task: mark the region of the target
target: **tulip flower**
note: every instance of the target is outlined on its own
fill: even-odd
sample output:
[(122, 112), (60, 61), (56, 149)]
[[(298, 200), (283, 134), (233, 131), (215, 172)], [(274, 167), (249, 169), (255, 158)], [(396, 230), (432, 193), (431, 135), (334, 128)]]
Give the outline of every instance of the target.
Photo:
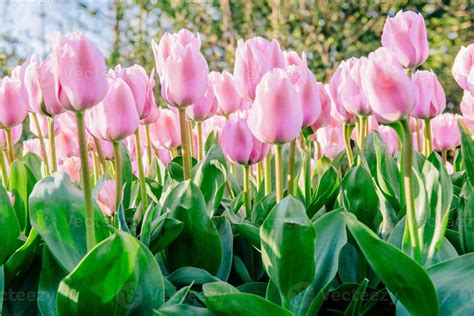
[[(22, 125), (21, 124), (16, 126), (11, 129), (11, 133), (12, 143), (15, 144), (19, 141), (22, 135), (23, 129)], [(7, 143), (6, 134), (4, 131), (0, 131), (0, 149), (5, 150), (3, 149), (7, 149)]]
[(336, 119), (332, 118), (330, 124), (325, 127), (320, 129), (316, 132), (317, 138), (318, 143), (320, 144), (321, 154), (326, 156), (331, 159), (332, 159), (338, 154), (343, 151), (345, 147), (342, 123)]
[(347, 62), (343, 61), (337, 68), (335, 72), (331, 78), (329, 84), (328, 89), (333, 105), (331, 109), (331, 114), (335, 119), (340, 121), (345, 124), (352, 125), (355, 123), (355, 116), (350, 112), (346, 110), (342, 103), (341, 97), (340, 88), (342, 84), (342, 72), (344, 67), (346, 67), (346, 63), (354, 63), (354, 60), (350, 60)]
[(13, 74), (17, 79), (21, 81), (23, 94), (25, 99), (27, 100), (27, 104), (32, 111), (38, 111), (41, 105), (42, 101), (42, 93), (39, 80), (39, 76), (38, 72), (41, 65), (41, 62), (36, 54), (26, 60), (24, 64), (20, 68), (16, 68), (13, 72)]
[(378, 131), (382, 137), (387, 147), (390, 154), (393, 155), (396, 153), (398, 146), (398, 137), (395, 131), (392, 127), (381, 125), (378, 127)]
[(465, 48), (463, 45), (455, 58), (452, 69), (452, 74), (454, 78), (458, 84), (462, 89), (467, 90), (474, 96), (474, 44), (471, 44)]
[(362, 57), (360, 58), (352, 58), (345, 62), (341, 63), (340, 81), (340, 85), (338, 89), (339, 99), (341, 101), (342, 105), (346, 111), (357, 116), (366, 117), (371, 114), (371, 109), (362, 89), (363, 73), (367, 64), (368, 58)]
[(106, 180), (102, 185), (99, 191), (97, 198), (97, 202), (104, 216), (110, 217), (114, 215), (117, 209), (116, 204), (116, 197), (117, 193), (115, 180)]
[(423, 16), (421, 14), (410, 11), (400, 11), (393, 17), (388, 17), (385, 23), (381, 39), (383, 47), (389, 48), (400, 62), (405, 68), (413, 68), (418, 66), (425, 62), (429, 55), (429, 47), (425, 23)]
[(209, 79), (211, 83), (214, 90), (218, 105), (217, 114), (227, 117), (234, 113), (240, 110), (244, 110), (248, 104), (241, 96), (237, 90), (236, 85), (234, 78), (231, 74), (225, 71), (221, 73), (215, 72), (211, 72), (209, 75)]
[(73, 156), (65, 159), (58, 165), (58, 171), (62, 172), (67, 173), (73, 183), (78, 183), (80, 182), (81, 172), (80, 174), (81, 166), (81, 162), (79, 158)]
[(238, 46), (235, 55), (234, 78), (237, 89), (242, 97), (248, 100), (254, 100), (256, 96), (256, 89), (263, 76), (268, 72), (276, 68), (284, 68), (285, 66), (284, 58), (278, 42), (275, 40), (269, 41), (261, 37), (255, 37), (245, 42), (241, 40), (238, 41)]
[(150, 125), (151, 138), (152, 144), (156, 147), (163, 147), (169, 150), (175, 149), (181, 145), (181, 140), (179, 124), (179, 118), (178, 114), (176, 110), (168, 109), (161, 109), (159, 118), (155, 122)]
[(460, 106), (461, 111), (464, 117), (470, 120), (474, 120), (474, 97), (469, 91), (465, 90), (464, 93)]
[(55, 70), (53, 56), (49, 55), (41, 64), (37, 69), (39, 86), (40, 86), (43, 99), (43, 103), (40, 103), (40, 107), (31, 108), (36, 113), (41, 113), (51, 117), (54, 117), (66, 111), (66, 109), (59, 102), (57, 96), (57, 86), (55, 80)]
[(331, 99), (328, 93), (327, 88), (326, 86), (319, 82), (317, 84), (319, 92), (318, 94), (320, 98), (321, 110), (317, 120), (311, 125), (313, 131), (317, 131), (317, 130), (326, 126), (330, 123), (331, 117)]
[(460, 141), (461, 137), (459, 129), (457, 123), (455, 114), (450, 113), (445, 113), (436, 117), (432, 120), (431, 129), (432, 134), (433, 138), (433, 145), (435, 150), (443, 152), (456, 147), (460, 145)]
[(222, 149), (228, 160), (232, 162), (244, 165), (244, 186), (245, 202), (248, 218), (250, 217), (251, 209), (251, 202), (249, 188), (249, 165), (252, 165), (264, 159), (270, 149), (269, 145), (261, 142), (253, 135), (248, 126), (246, 118), (233, 117), (227, 121), (222, 131), (220, 138), (220, 142)]

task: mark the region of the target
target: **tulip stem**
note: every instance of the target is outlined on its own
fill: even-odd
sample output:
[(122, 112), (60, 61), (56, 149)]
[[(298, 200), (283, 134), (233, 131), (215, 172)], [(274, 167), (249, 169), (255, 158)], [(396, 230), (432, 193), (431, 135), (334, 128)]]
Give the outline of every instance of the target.
[(2, 176), (2, 183), (4, 188), (7, 189), (8, 183), (8, 178), (7, 171), (5, 163), (5, 159), (4, 150), (1, 150), (0, 155), (0, 164)]
[(146, 140), (147, 144), (147, 150), (148, 166), (150, 166), (152, 161), (152, 146), (150, 134), (149, 127), (149, 125), (145, 125)]
[(421, 246), (418, 234), (418, 230), (416, 220), (413, 186), (413, 172), (412, 168), (413, 162), (413, 145), (412, 136), (407, 119), (404, 119), (400, 122), (402, 129), (401, 133), (402, 139), (401, 171), (403, 182), (403, 188), (405, 197), (406, 209), (407, 227), (415, 260), (421, 263)]
[(424, 153), (427, 158), (431, 153), (433, 151), (432, 146), (431, 126), (431, 122), (430, 119), (427, 119), (423, 122), (425, 122), (424, 129)]
[(250, 219), (251, 215), (251, 205), (250, 188), (249, 171), (249, 167), (250, 166), (246, 165), (244, 167), (244, 193), (246, 212), (247, 218)]
[(265, 191), (265, 195), (267, 195), (271, 193), (272, 189), (271, 169), (272, 165), (271, 162), (271, 158), (272, 156), (271, 151), (269, 151), (265, 158), (264, 167), (264, 171)]
[(447, 161), (447, 150), (443, 150), (441, 151), (442, 155), (442, 160), (444, 165), (446, 165)]
[(185, 109), (180, 107), (179, 112), (180, 128), (181, 138), (182, 160), (183, 167), (184, 177), (185, 180), (189, 179), (191, 174), (191, 160), (189, 144), (187, 128), (187, 124), (185, 116)]
[(349, 167), (351, 167), (353, 165), (354, 159), (352, 151), (350, 142), (352, 131), (354, 127), (354, 125), (344, 124), (343, 129), (343, 136), (345, 145), (346, 153), (348, 161)]
[(45, 167), (46, 175), (49, 175), (50, 173), (49, 165), (46, 148), (44, 140), (44, 138), (36, 113), (32, 112), (31, 113), (33, 120), (33, 122), (36, 128), (40, 145), (43, 160)]
[(115, 169), (116, 185), (116, 199), (115, 208), (117, 211), (119, 207), (122, 202), (122, 166), (121, 155), (120, 142), (113, 142), (114, 154)]
[(193, 129), (192, 123), (191, 121), (186, 121), (187, 123), (188, 141), (189, 147), (190, 157), (194, 157), (195, 156), (194, 149)]
[(56, 146), (55, 141), (55, 122), (53, 117), (48, 117), (48, 126), (49, 130), (48, 132), (50, 149), (51, 161), (51, 171), (54, 172), (57, 170)]
[(305, 194), (306, 206), (307, 204), (308, 206), (311, 201), (311, 168), (312, 146), (312, 142), (310, 138), (310, 136), (306, 137), (306, 149), (304, 167), (304, 182)]
[(95, 137), (93, 137), (94, 142), (96, 149), (98, 158), (103, 170), (103, 172), (106, 176), (108, 174), (107, 170), (107, 166), (104, 155), (102, 147), (100, 141)]
[(275, 146), (275, 150), (276, 182), (276, 201), (279, 202), (283, 199), (283, 168), (282, 145), (278, 144), (276, 145)]
[(367, 117), (361, 116), (359, 118), (358, 116), (359, 123), (358, 136), (359, 134), (358, 140), (359, 138), (358, 146), (360, 151), (363, 151), (365, 143), (366, 134), (368, 131), (367, 121)]
[(88, 150), (86, 140), (84, 121), (84, 112), (75, 112), (76, 118), (80, 151), (81, 168), (83, 189), (84, 195), (85, 216), (86, 228), (86, 241), (88, 252), (96, 245), (95, 231), (94, 224), (94, 212), (92, 200), (92, 190), (91, 186), (89, 169), (88, 160)]
[(196, 125), (197, 125), (198, 143), (198, 150), (197, 157), (198, 161), (202, 160), (203, 156), (203, 135), (202, 126), (202, 122), (197, 122)]
[(138, 127), (135, 133), (135, 146), (136, 150), (137, 160), (139, 179), (139, 183), (141, 198), (143, 209), (147, 209), (148, 205), (148, 201), (146, 189), (146, 184), (144, 171), (143, 164), (142, 154), (141, 143), (139, 128)]
[[(417, 147), (419, 151), (422, 147), (421, 146), (421, 137), (419, 129), (419, 119), (417, 118), (415, 118), (415, 125), (416, 133)], [(423, 149), (424, 151), (424, 146)]]
[(287, 183), (288, 189), (288, 194), (293, 195), (295, 195), (294, 189), (295, 177), (295, 166), (296, 146), (296, 139), (294, 139), (290, 142), (289, 155), (288, 176), (288, 185)]
[(14, 161), (15, 157), (14, 153), (12, 137), (11, 133), (11, 129), (5, 129), (5, 135), (7, 146), (7, 153), (9, 164), (10, 164)]

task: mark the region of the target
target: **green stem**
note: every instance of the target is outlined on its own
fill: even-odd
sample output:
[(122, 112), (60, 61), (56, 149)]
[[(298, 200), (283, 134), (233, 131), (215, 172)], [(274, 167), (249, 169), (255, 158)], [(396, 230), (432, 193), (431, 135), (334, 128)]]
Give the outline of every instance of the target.
[(2, 176), (2, 183), (4, 188), (7, 189), (8, 185), (8, 178), (7, 171), (6, 167), (5, 160), (4, 150), (1, 150), (0, 155), (0, 164)]
[(116, 200), (115, 207), (117, 211), (119, 207), (122, 202), (122, 164), (121, 159), (120, 142), (113, 142), (114, 154), (115, 169), (116, 185)]
[(189, 146), (190, 157), (195, 157), (194, 148), (193, 130), (192, 122), (191, 121), (187, 121), (187, 122), (188, 142)]
[(78, 133), (78, 137), (80, 149), (81, 170), (82, 176), (82, 180), (84, 196), (85, 215), (86, 223), (86, 237), (87, 249), (90, 250), (94, 247), (96, 243), (94, 223), (94, 212), (92, 200), (92, 190), (91, 186), (89, 169), (88, 160), (88, 152), (86, 140), (84, 121), (84, 112), (76, 112), (76, 120)]
[(203, 135), (202, 126), (202, 122), (197, 122), (196, 125), (197, 125), (198, 141), (198, 152), (197, 157), (198, 161), (202, 160), (203, 156)]
[(96, 147), (97, 155), (98, 157), (103, 170), (102, 170), (104, 174), (107, 174), (107, 166), (103, 152), (103, 150), (100, 141), (95, 137), (93, 137), (95, 146)]
[(344, 124), (343, 129), (343, 136), (345, 145), (346, 153), (349, 165), (349, 167), (353, 165), (354, 159), (352, 151), (350, 142), (351, 138), (351, 134), (354, 127), (354, 125)]
[(304, 167), (304, 182), (305, 194), (306, 206), (307, 204), (308, 206), (311, 201), (311, 168), (312, 146), (312, 142), (310, 138), (310, 136), (309, 135), (306, 139), (306, 147)]
[(287, 183), (288, 189), (288, 194), (293, 195), (295, 195), (294, 189), (295, 177), (295, 166), (296, 146), (296, 139), (295, 139), (290, 142), (289, 156), (288, 175), (288, 185)]
[(49, 162), (48, 161), (47, 153), (45, 145), (44, 138), (37, 116), (37, 114), (33, 112), (31, 112), (32, 118), (33, 118), (33, 122), (36, 128), (38, 135), (40, 146), (42, 152), (42, 156), (45, 167), (46, 175), (50, 174)]
[(413, 186), (413, 172), (412, 168), (413, 162), (413, 147), (412, 136), (407, 119), (405, 119), (400, 122), (402, 127), (403, 134), (402, 143), (401, 168), (403, 183), (403, 188), (405, 197), (406, 209), (407, 227), (415, 260), (421, 263), (421, 245), (419, 239), (416, 219)]
[(144, 172), (141, 146), (141, 142), (139, 129), (138, 127), (135, 133), (135, 143), (137, 159), (138, 170), (139, 178), (139, 183), (141, 198), (143, 209), (147, 209), (148, 205), (148, 201), (146, 189), (145, 175)]
[(186, 180), (190, 178), (191, 170), (191, 160), (187, 128), (187, 124), (185, 116), (185, 109), (180, 107), (179, 112), (180, 128), (181, 138), (182, 160), (184, 176), (185, 181)]
[(442, 150), (442, 160), (444, 165), (446, 165), (447, 161), (447, 150)]
[(424, 148), (423, 148), (425, 156), (428, 157), (432, 152), (433, 151), (432, 146), (431, 126), (431, 120), (429, 119), (425, 119), (427, 120), (424, 120), (425, 125), (424, 128)]
[(366, 134), (368, 131), (367, 121), (367, 117), (361, 116), (357, 118), (359, 119), (360, 136), (359, 143), (358, 142), (359, 150), (361, 151), (365, 150), (364, 149)]
[(149, 125), (145, 125), (146, 140), (147, 144), (147, 150), (148, 166), (150, 166), (152, 161), (152, 146), (150, 134), (149, 127)]
[[(415, 118), (415, 126), (416, 132), (415, 130), (417, 143), (417, 147), (420, 151), (421, 145), (421, 137), (419, 129), (419, 119), (417, 118)], [(424, 149), (424, 146), (423, 147)]]
[(247, 218), (250, 219), (251, 215), (251, 198), (250, 193), (249, 166), (247, 165), (245, 166), (244, 167), (244, 188), (245, 204), (247, 213)]
[(12, 139), (11, 130), (9, 129), (5, 129), (5, 135), (7, 146), (7, 154), (8, 160), (10, 164), (14, 161), (15, 157), (14, 152)]
[(56, 147), (55, 140), (55, 132), (54, 134), (55, 129), (55, 125), (54, 118), (52, 117), (48, 117), (48, 123), (49, 133), (48, 131), (50, 149), (51, 163), (51, 169), (54, 173), (57, 169)]
[(281, 201), (283, 198), (283, 168), (282, 145), (278, 144), (276, 145), (275, 146), (275, 158), (276, 180), (276, 199), (277, 203)]
[(272, 190), (271, 167), (271, 160), (272, 154), (270, 150), (265, 158), (264, 167), (264, 171), (265, 191), (265, 195), (266, 195), (270, 194)]

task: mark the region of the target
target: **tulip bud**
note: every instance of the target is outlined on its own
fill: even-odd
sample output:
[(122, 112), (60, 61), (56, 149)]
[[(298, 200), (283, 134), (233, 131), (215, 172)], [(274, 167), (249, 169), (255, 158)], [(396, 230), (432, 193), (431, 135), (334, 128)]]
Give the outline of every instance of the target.
[(430, 119), (435, 117), (444, 111), (446, 104), (446, 98), (444, 90), (433, 71), (418, 71), (414, 73), (412, 80), (417, 90), (417, 102), (411, 113), (412, 116), (421, 119)]
[(8, 77), (4, 77), (2, 80), (0, 77), (0, 128), (5, 129), (9, 129), (22, 123), (25, 119), (28, 113), (28, 109), (27, 102), (22, 94), (21, 86), (21, 82), (15, 79), (11, 79)]
[(97, 198), (97, 202), (104, 216), (113, 216), (116, 210), (115, 203), (116, 205), (116, 196), (117, 194), (116, 189), (116, 185), (115, 180), (106, 180), (102, 185), (99, 191)]
[(474, 96), (474, 44), (471, 44), (465, 48), (463, 45), (455, 58), (452, 69), (452, 74), (458, 84), (462, 89), (467, 90)]
[(138, 127), (139, 121), (139, 117), (137, 112), (133, 95), (129, 87), (122, 78), (113, 79), (108, 92), (104, 99), (95, 107), (86, 113), (86, 125), (90, 133), (96, 137), (111, 141), (120, 141), (133, 134)]
[(252, 134), (247, 124), (247, 119), (245, 118), (232, 117), (231, 119), (227, 121), (222, 131), (220, 138), (220, 142), (222, 149), (228, 160), (232, 161), (232, 162), (244, 165), (252, 165), (264, 159), (270, 147), (269, 145), (261, 142)]
[[(331, 79), (329, 83), (328, 89), (331, 99), (331, 114), (334, 119), (338, 120), (347, 124), (354, 124), (355, 120), (355, 115), (347, 111), (344, 107), (341, 100), (340, 88), (342, 81), (342, 71), (345, 66), (346, 62), (344, 60), (337, 68)], [(347, 62), (355, 62), (350, 60)]]
[(55, 139), (56, 147), (56, 153), (58, 162), (60, 163), (68, 158), (73, 157), (79, 157), (80, 153), (79, 144), (77, 134), (71, 134), (63, 131), (57, 135)]
[(391, 127), (383, 125), (378, 126), (378, 131), (382, 137), (387, 147), (390, 154), (393, 155), (396, 153), (398, 146), (398, 137), (394, 129)]
[(409, 116), (416, 102), (416, 88), (412, 81), (405, 73), (399, 62), (395, 59), (390, 51), (386, 48), (380, 48), (369, 54), (367, 66), (363, 76), (364, 80), (363, 88), (368, 101), (379, 122), (387, 123), (396, 122)]
[(208, 75), (213, 88), (218, 104), (217, 114), (224, 116), (228, 116), (237, 111), (242, 110), (246, 107), (246, 103), (237, 90), (235, 83), (234, 78), (231, 74), (226, 71), (220, 73), (216, 72), (212, 72)]
[(474, 97), (469, 91), (465, 90), (464, 93), (461, 103), (460, 107), (463, 115), (466, 118), (474, 121)]
[(270, 144), (281, 144), (289, 142), (297, 137), (302, 127), (303, 119), (303, 112), (299, 97), (295, 87), (291, 82), (285, 72), (280, 69), (274, 69), (263, 77), (256, 89), (256, 96), (253, 106), (248, 113), (248, 125), (253, 134), (261, 141)]
[(33, 108), (32, 110), (37, 113), (41, 113), (53, 117), (66, 111), (66, 109), (59, 102), (57, 98), (58, 94), (56, 90), (58, 86), (55, 81), (56, 74), (55, 73), (56, 70), (53, 63), (53, 58), (50, 54), (37, 69), (38, 73), (38, 79), (39, 85), (41, 89), (43, 98), (43, 102), (39, 108)]
[(385, 23), (381, 39), (383, 47), (389, 48), (404, 67), (409, 68), (417, 67), (427, 60), (429, 53), (429, 47), (425, 23), (423, 16), (419, 13), (408, 11), (404, 12), (400, 11), (393, 17), (388, 17)]
[(318, 130), (316, 134), (317, 140), (320, 145), (321, 151), (320, 155), (324, 155), (331, 159), (332, 159), (338, 154), (345, 149), (345, 145), (343, 135), (343, 130), (342, 123), (338, 120), (332, 118), (330, 124), (325, 127)]
[(216, 98), (214, 94), (214, 89), (209, 81), (209, 86), (204, 96), (196, 103), (186, 108), (186, 114), (189, 119), (196, 122), (201, 122), (207, 119), (216, 114), (218, 107), (218, 103)]
[(317, 84), (319, 93), (318, 94), (320, 98), (321, 109), (320, 114), (317, 119), (312, 125), (312, 129), (315, 131), (326, 126), (330, 123), (331, 117), (331, 99), (327, 91), (327, 87), (318, 81)]
[(363, 73), (367, 64), (367, 58), (363, 57), (359, 58), (351, 58), (346, 62), (341, 63), (341, 81), (338, 90), (341, 103), (345, 110), (357, 116), (367, 116), (371, 114), (371, 109), (365, 96), (362, 87), (362, 83)]
[(83, 111), (99, 103), (105, 96), (108, 90), (107, 75), (107, 70), (104, 57), (98, 48), (82, 33), (78, 32), (66, 35), (57, 34), (53, 46), (53, 55), (56, 79), (56, 83), (57, 98), (61, 105), (66, 108), (73, 111)]
[(439, 151), (448, 150), (456, 147), (460, 145), (460, 141), (461, 135), (457, 123), (455, 114), (450, 113), (445, 113), (438, 116), (431, 120), (431, 127), (433, 146), (435, 150)]
[(181, 135), (180, 131), (179, 118), (178, 114), (176, 110), (168, 109), (161, 109), (159, 118), (155, 122), (150, 125), (150, 134), (152, 143), (156, 147), (163, 147), (168, 149), (172, 149), (176, 148), (181, 145)]
[(244, 42), (241, 40), (238, 41), (238, 46), (235, 55), (234, 78), (237, 89), (242, 97), (248, 100), (254, 100), (256, 96), (256, 88), (263, 76), (268, 72), (276, 68), (284, 68), (285, 66), (283, 54), (280, 48), (279, 43), (275, 40), (269, 41), (261, 37), (255, 37)]
[(81, 175), (80, 170), (81, 172), (81, 162), (79, 158), (74, 156), (73, 157), (69, 157), (65, 159), (58, 166), (58, 171), (65, 172), (63, 173), (69, 174), (68, 175), (73, 183), (79, 183), (80, 181)]
[[(12, 143), (15, 144), (19, 141), (22, 135), (22, 133), (23, 129), (21, 124), (19, 124), (11, 129), (11, 131)], [(7, 147), (6, 137), (5, 132), (0, 130), (0, 149), (6, 149)]]

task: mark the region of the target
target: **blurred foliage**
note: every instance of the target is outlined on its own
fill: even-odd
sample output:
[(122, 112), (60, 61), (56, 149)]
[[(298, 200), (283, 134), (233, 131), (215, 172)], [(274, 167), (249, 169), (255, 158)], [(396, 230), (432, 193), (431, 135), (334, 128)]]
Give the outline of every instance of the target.
[[(79, 10), (83, 10), (92, 16), (92, 21), (108, 19), (109, 30), (97, 30), (95, 23), (81, 23), (82, 27), (89, 28), (95, 35), (111, 41), (108, 53), (110, 66), (119, 63), (127, 65), (140, 62), (149, 72), (153, 67), (154, 62), (150, 44), (151, 39), (158, 40), (165, 31), (174, 32), (184, 27), (200, 33), (203, 41), (202, 50), (208, 61), (211, 70), (233, 70), (234, 52), (238, 40), (258, 36), (278, 39), (283, 49), (306, 53), (310, 67), (320, 81), (328, 81), (335, 68), (343, 60), (352, 56), (363, 56), (380, 46), (380, 38), (386, 17), (392, 16), (400, 10), (414, 10), (422, 13), (425, 19), (429, 37), (431, 56), (421, 68), (434, 70), (445, 88), (451, 110), (458, 106), (463, 93), (451, 77), (451, 66), (455, 56), (461, 46), (474, 42), (474, 0), (414, 1), (381, 1), (279, 0), (181, 0), (115, 1), (79, 1)], [(22, 43), (17, 41), (4, 49), (0, 45), (0, 66), (4, 66), (9, 54), (14, 56)], [(6, 36), (0, 31), (0, 41)]]

